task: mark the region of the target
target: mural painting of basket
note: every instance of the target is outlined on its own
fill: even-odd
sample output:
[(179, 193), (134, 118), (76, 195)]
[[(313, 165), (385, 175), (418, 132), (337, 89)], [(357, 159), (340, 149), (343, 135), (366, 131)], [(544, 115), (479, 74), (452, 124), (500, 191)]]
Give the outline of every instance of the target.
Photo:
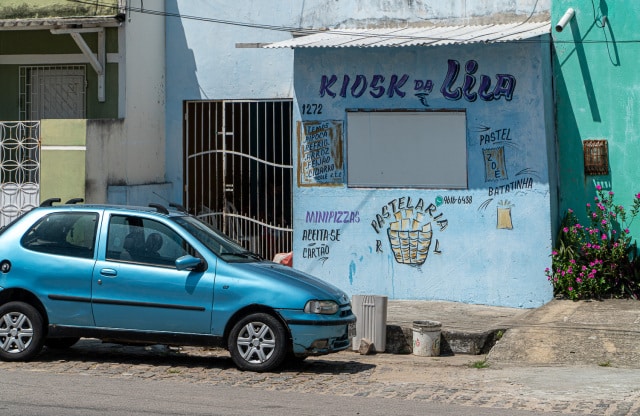
[(406, 220), (391, 223), (388, 232), (388, 236), (391, 247), (397, 262), (402, 264), (421, 265), (426, 261), (432, 238), (432, 234), (431, 223), (426, 223), (419, 230), (420, 222), (415, 220)]

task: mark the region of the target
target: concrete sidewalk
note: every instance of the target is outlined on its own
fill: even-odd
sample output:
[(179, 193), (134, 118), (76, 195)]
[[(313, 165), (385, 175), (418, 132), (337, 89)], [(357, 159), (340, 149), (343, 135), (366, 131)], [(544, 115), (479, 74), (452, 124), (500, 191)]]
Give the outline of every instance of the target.
[(624, 368), (640, 368), (640, 302), (633, 300), (584, 301), (554, 300), (537, 309), (519, 309), (437, 301), (387, 301), (387, 339), (386, 353), (412, 353), (413, 322), (424, 320), (438, 321), (442, 324), (441, 355), (454, 354), (487, 354), (487, 360), (496, 363), (587, 365), (614, 366)]

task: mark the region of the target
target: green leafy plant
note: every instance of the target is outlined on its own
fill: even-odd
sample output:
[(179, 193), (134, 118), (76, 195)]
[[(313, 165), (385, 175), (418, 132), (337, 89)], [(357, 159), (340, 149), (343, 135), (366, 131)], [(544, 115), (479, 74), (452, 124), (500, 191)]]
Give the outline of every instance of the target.
[(471, 368), (482, 369), (490, 367), (486, 360), (480, 360), (469, 364), (469, 365)]
[(544, 270), (554, 289), (554, 293), (574, 300), (583, 299), (599, 299), (607, 297), (629, 297), (637, 299), (640, 295), (640, 274), (636, 243), (632, 242), (629, 227), (640, 210), (640, 193), (635, 195), (632, 207), (628, 214), (622, 205), (614, 205), (614, 191), (606, 192), (597, 184), (595, 202), (586, 204), (587, 225), (581, 224), (571, 208), (563, 218), (557, 247), (552, 253), (552, 268)]

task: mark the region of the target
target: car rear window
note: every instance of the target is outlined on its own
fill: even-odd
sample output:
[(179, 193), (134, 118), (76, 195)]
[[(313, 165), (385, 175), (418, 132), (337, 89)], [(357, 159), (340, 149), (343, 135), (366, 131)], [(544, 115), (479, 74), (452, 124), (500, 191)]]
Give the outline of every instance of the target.
[(98, 218), (98, 214), (93, 212), (58, 212), (47, 215), (34, 224), (23, 236), (21, 243), (27, 249), (39, 252), (75, 257), (92, 258), (94, 254)]

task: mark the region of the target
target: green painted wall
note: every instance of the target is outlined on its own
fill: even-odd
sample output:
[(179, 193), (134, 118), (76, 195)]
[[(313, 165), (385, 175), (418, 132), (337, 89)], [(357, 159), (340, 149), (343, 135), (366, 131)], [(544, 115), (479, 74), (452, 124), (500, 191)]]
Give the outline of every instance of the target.
[(113, 119), (118, 118), (118, 64), (106, 64), (106, 78), (105, 82), (106, 88), (106, 102), (98, 102), (98, 76), (91, 66), (87, 64), (87, 78), (88, 86), (86, 100), (86, 115), (87, 119)]
[[(32, 31), (20, 30), (14, 31), (0, 31), (0, 55), (7, 55), (32, 54), (71, 54), (82, 53), (70, 35), (60, 34), (56, 35), (52, 34), (47, 30), (36, 30)], [(118, 53), (118, 28), (107, 28), (105, 43), (107, 53)], [(97, 33), (83, 33), (82, 35), (86, 43), (93, 51), (97, 51), (98, 39)]]
[[(70, 35), (53, 35), (48, 30), (28, 31), (23, 30), (19, 31), (0, 31), (0, 54), (7, 55), (34, 54), (48, 54), (52, 53), (61, 54), (73, 54), (81, 52)], [(90, 47), (95, 51), (97, 42), (93, 40), (97, 36), (94, 34), (83, 34), (83, 36)]]
[[(82, 52), (69, 35), (53, 35), (48, 31), (0, 31), (0, 55), (12, 55), (29, 54), (33, 55), (46, 54), (81, 54)], [(86, 117), (90, 119), (107, 118), (118, 118), (118, 63), (109, 63), (106, 67), (106, 101), (101, 103), (97, 98), (97, 75), (90, 65), (86, 64), (87, 87), (86, 96)], [(3, 93), (0, 97), (0, 120), (17, 120), (19, 116), (19, 65), (0, 65), (0, 89)], [(109, 27), (106, 31), (106, 47), (107, 53), (118, 53), (118, 29)], [(97, 51), (97, 33), (84, 33), (83, 37), (88, 45), (93, 51)]]
[(0, 96), (0, 121), (14, 121), (19, 120), (19, 94), (18, 73), (18, 67), (11, 65), (0, 65), (0, 90), (2, 93)]
[(40, 189), (41, 201), (51, 198), (61, 198), (62, 202), (78, 197), (85, 198), (85, 170), (86, 148), (86, 120), (41, 120), (41, 142)]
[[(552, 25), (556, 24), (568, 8), (574, 8), (575, 16), (562, 32), (553, 31), (555, 53), (553, 57), (557, 112), (557, 129), (560, 193), (560, 210), (563, 214), (569, 207), (577, 213), (584, 216), (585, 204), (594, 200), (596, 184), (615, 193), (615, 202), (629, 208), (635, 194), (640, 193), (640, 84), (640, 33), (638, 29), (639, 4), (637, 0), (600, 1), (595, 3), (570, 0), (553, 0), (552, 5)], [(610, 174), (605, 176), (585, 176), (584, 170), (582, 142), (588, 139), (608, 139)], [(640, 218), (631, 227), (633, 237), (640, 237)], [(607, 15), (607, 24), (602, 28), (602, 15)]]

